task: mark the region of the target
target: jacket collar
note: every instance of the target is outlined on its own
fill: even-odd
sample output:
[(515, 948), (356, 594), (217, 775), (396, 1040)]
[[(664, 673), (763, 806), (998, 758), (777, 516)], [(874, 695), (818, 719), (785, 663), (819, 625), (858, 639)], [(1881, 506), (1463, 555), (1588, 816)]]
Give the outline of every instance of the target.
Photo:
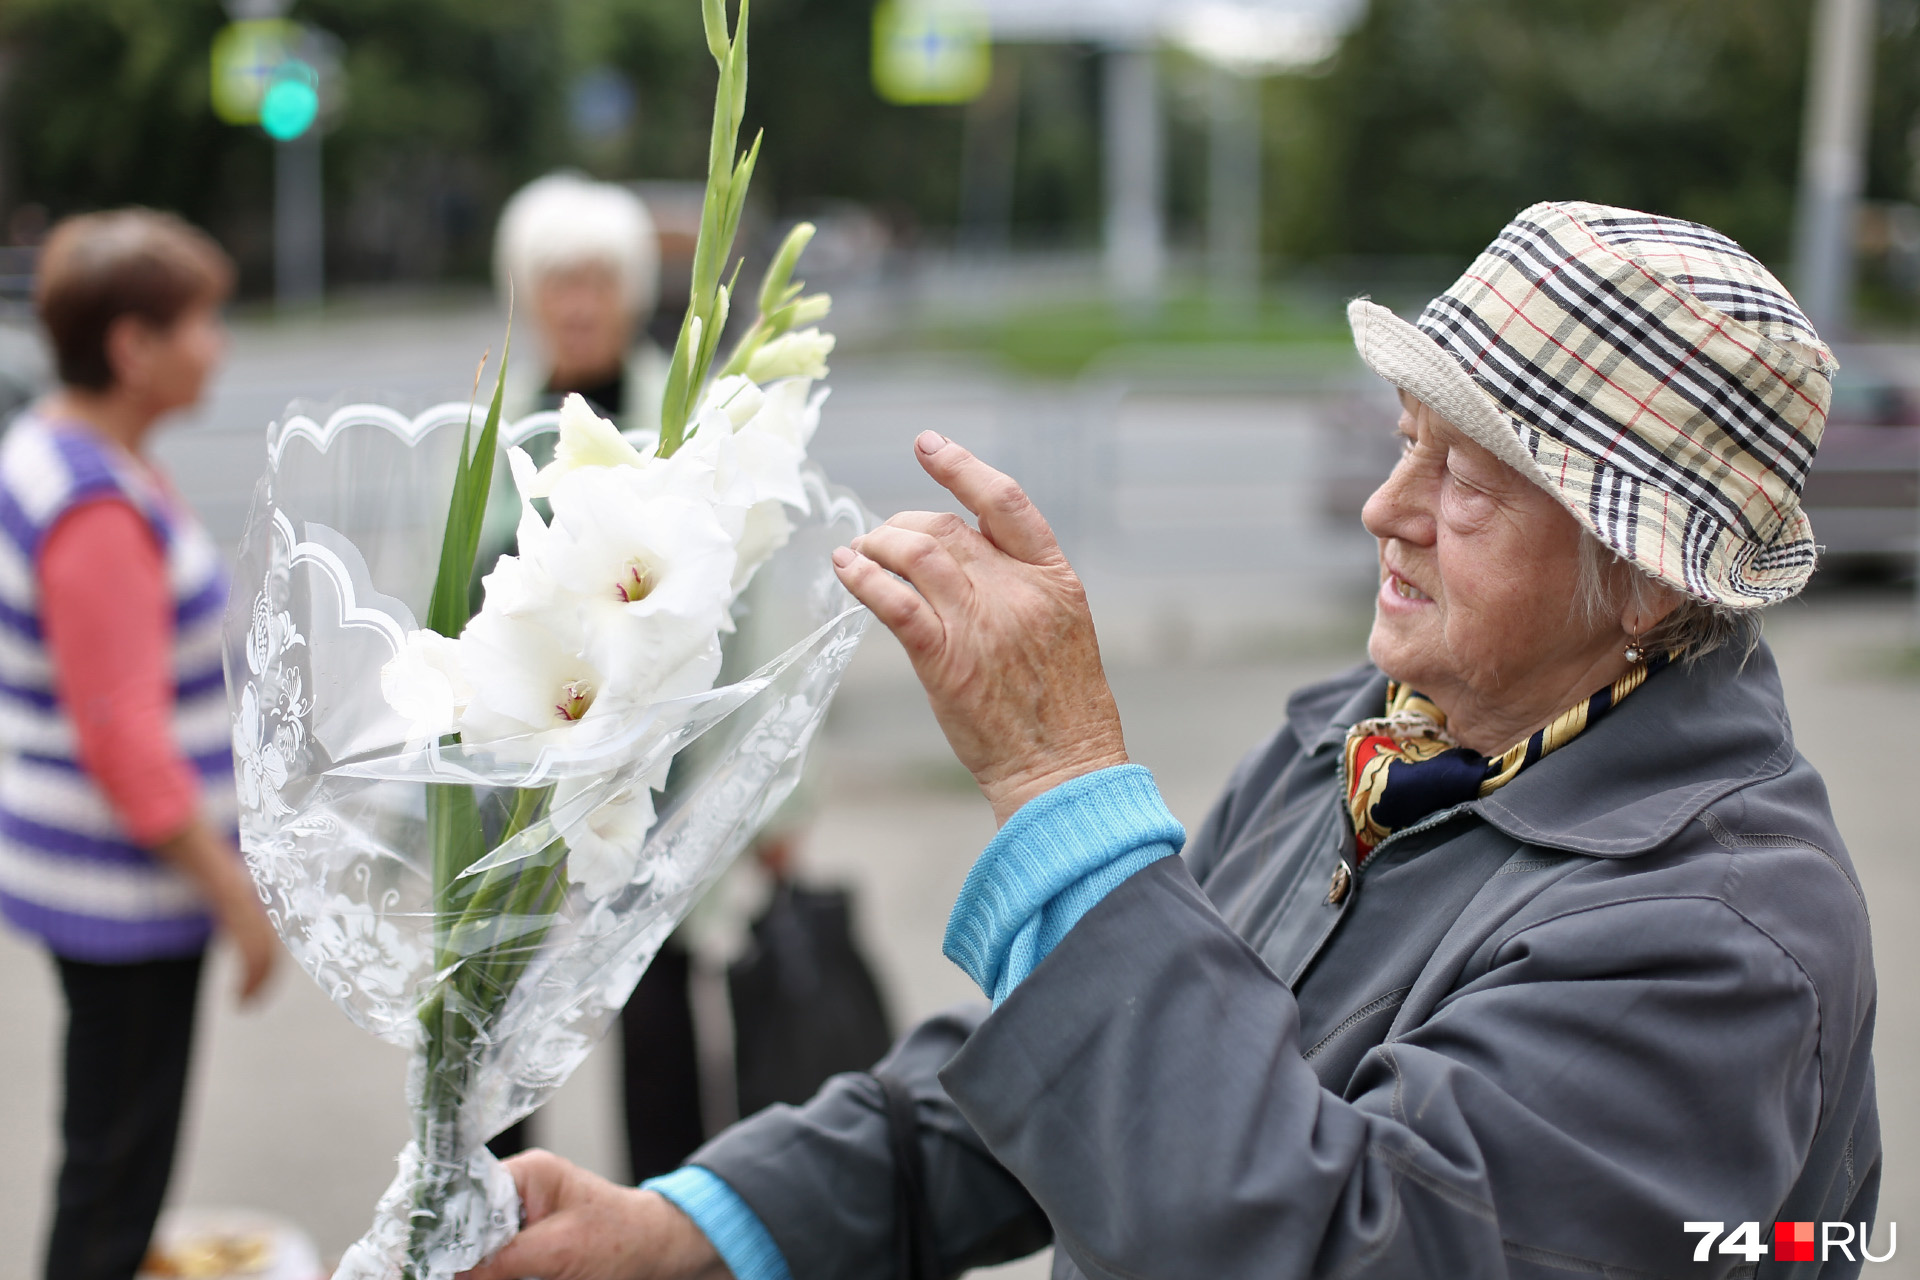
[[(1736, 648), (1721, 649), (1690, 665), (1680, 662), (1662, 671), (1569, 744), (1532, 765), (1500, 790), (1464, 808), (1524, 843), (1600, 857), (1628, 858), (1662, 845), (1724, 795), (1787, 770), (1796, 755), (1776, 662), (1764, 641), (1749, 656)], [(1332, 681), (1301, 691), (1287, 706), (1291, 728), (1309, 755), (1340, 745), (1353, 722), (1381, 713), (1387, 677), (1368, 664)]]

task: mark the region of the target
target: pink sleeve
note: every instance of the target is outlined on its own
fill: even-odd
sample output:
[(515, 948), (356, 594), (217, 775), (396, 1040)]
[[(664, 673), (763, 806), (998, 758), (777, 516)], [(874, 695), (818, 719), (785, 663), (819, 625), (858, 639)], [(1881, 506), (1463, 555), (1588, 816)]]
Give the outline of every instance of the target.
[(125, 499), (101, 498), (74, 506), (58, 520), (41, 547), (37, 569), (42, 599), (41, 619), (56, 692), (76, 731), (79, 760), (100, 787), (133, 841), (149, 847), (184, 830), (197, 814), (199, 783), (192, 766), (177, 749), (171, 722), (174, 699), (172, 663), (173, 606), (160, 549), (146, 520)]

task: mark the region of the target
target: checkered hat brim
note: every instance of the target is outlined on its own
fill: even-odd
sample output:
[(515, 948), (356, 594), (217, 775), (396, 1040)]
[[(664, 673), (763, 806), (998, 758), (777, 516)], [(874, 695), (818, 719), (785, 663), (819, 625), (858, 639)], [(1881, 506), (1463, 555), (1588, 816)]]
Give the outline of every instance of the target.
[(1552, 202), (1525, 209), (1413, 325), (1363, 298), (1348, 306), (1356, 343), (1366, 363), (1558, 498), (1600, 541), (1653, 576), (1697, 598), (1737, 609), (1760, 607), (1797, 594), (1812, 573), (1816, 551), (1799, 498), (1824, 427), (1836, 363), (1784, 286), (1730, 238), (1697, 224), (1593, 204)]

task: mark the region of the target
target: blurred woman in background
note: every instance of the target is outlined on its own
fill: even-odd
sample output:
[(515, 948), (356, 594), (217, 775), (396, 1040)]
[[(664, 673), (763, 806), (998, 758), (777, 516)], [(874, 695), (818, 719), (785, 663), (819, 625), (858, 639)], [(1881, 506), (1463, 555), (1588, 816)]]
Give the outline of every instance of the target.
[(505, 418), (513, 420), (539, 410), (557, 408), (568, 393), (581, 393), (599, 413), (629, 431), (657, 432), (669, 357), (646, 336), (645, 326), (657, 302), (660, 254), (654, 223), (641, 199), (624, 187), (561, 172), (535, 180), (512, 197), (502, 213), (495, 244), (495, 278), (502, 297), (511, 293), (520, 316), (530, 317), (544, 364), (521, 364), (541, 373), (518, 377), (510, 367)]
[(231, 837), (237, 809), (219, 641), (228, 580), (217, 547), (145, 452), (158, 422), (197, 403), (226, 346), (219, 311), (233, 285), (233, 265), (208, 236), (171, 216), (137, 209), (72, 217), (53, 230), (42, 255), (34, 302), (57, 366), (59, 387), (16, 420), (0, 448), (0, 912), (51, 952), (68, 1006), (60, 1171), (45, 1273), (49, 1280), (129, 1280), (141, 1263), (169, 1180), (180, 1119), (203, 956), (215, 926), (233, 938), (241, 957), (240, 998), (252, 1000), (269, 977), (279, 946)]

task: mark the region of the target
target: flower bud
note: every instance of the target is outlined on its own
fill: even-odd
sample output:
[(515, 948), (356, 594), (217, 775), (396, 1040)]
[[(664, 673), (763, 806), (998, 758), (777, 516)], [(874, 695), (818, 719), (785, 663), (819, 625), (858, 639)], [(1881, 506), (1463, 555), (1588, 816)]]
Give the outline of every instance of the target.
[(812, 327), (782, 336), (766, 344), (749, 360), (746, 375), (758, 384), (790, 377), (822, 378), (828, 373), (826, 358), (834, 348), (835, 338)]

